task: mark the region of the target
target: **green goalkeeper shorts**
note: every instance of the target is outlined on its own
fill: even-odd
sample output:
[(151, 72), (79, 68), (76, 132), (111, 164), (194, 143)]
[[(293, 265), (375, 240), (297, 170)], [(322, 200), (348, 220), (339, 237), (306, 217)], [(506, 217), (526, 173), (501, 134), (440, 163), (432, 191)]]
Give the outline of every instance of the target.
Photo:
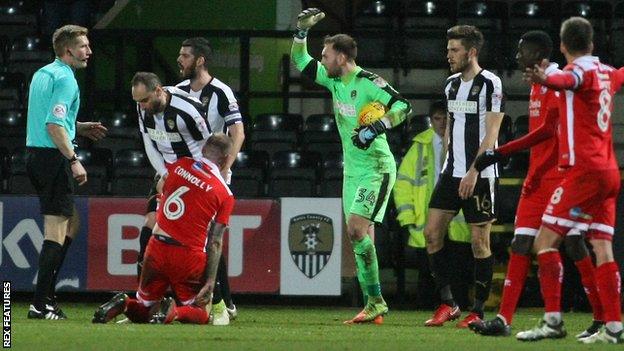
[(373, 173), (366, 175), (354, 177), (345, 175), (343, 185), (343, 209), (345, 213), (345, 219), (348, 220), (350, 214), (356, 214), (371, 220), (371, 221), (381, 223), (383, 219), (388, 201), (396, 178), (396, 173)]

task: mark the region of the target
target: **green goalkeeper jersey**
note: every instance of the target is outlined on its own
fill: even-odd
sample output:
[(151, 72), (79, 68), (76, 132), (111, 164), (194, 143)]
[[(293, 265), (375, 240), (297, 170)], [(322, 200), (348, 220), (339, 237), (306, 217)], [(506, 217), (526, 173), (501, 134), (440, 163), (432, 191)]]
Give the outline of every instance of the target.
[(357, 176), (368, 173), (372, 170), (381, 173), (395, 173), (396, 167), (394, 158), (390, 150), (385, 134), (379, 135), (367, 150), (360, 149), (353, 145), (351, 137), (358, 126), (358, 118), (360, 110), (367, 104), (374, 101), (380, 102), (389, 109), (387, 115), (393, 127), (401, 123), (411, 111), (410, 103), (405, 99), (382, 78), (359, 67), (344, 77), (332, 78), (328, 77), (326, 69), (321, 63), (310, 56), (307, 50), (306, 40), (296, 39), (295, 37), (291, 51), (292, 59), (297, 67), (302, 73), (330, 90), (332, 94), (334, 112), (342, 144), (344, 160), (344, 175)]

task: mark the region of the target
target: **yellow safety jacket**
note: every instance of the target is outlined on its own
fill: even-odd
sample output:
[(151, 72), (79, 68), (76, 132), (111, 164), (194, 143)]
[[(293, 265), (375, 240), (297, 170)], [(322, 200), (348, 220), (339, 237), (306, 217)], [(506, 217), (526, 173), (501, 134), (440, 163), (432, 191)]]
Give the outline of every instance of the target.
[[(397, 219), (402, 226), (409, 226), (410, 235), (407, 245), (418, 248), (425, 248), (424, 228), (427, 218), (428, 206), (435, 184), (435, 165), (433, 141), (435, 131), (431, 128), (413, 137), (413, 144), (403, 159), (399, 168), (393, 192), (398, 215)], [(451, 222), (449, 228), (449, 238), (454, 241), (465, 242), (471, 242), (471, 236), (469, 227), (466, 223), (461, 210)]]

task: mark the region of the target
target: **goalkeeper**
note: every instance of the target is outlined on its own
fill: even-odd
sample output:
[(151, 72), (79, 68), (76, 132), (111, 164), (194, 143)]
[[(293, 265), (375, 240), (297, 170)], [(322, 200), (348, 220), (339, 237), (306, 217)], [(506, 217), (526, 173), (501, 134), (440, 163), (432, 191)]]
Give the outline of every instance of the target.
[[(378, 265), (374, 241), (374, 222), (382, 222), (386, 207), (396, 176), (396, 164), (384, 134), (387, 129), (396, 126), (406, 119), (411, 110), (410, 104), (382, 78), (356, 65), (357, 47), (355, 40), (346, 34), (339, 34), (325, 38), (321, 62), (315, 60), (307, 53), (306, 38), (308, 30), (326, 16), (319, 9), (309, 8), (299, 13), (291, 54), (296, 67), (305, 75), (332, 92), (335, 117), (342, 143), (344, 160), (343, 203), (348, 232), (354, 251), (358, 279), (364, 295), (365, 308), (347, 323), (362, 323), (369, 322), (382, 323), (388, 308), (381, 294)], [(368, 125), (358, 125), (358, 116), (363, 107), (372, 102), (378, 102), (384, 105), (387, 112), (379, 119)]]

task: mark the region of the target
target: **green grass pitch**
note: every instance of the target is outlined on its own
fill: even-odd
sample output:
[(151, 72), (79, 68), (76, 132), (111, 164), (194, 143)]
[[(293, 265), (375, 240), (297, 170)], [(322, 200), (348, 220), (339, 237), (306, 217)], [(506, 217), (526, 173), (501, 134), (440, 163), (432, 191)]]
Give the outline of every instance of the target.
[[(521, 343), (513, 337), (493, 338), (476, 335), (469, 331), (456, 329), (453, 322), (439, 328), (425, 328), (422, 323), (430, 317), (431, 312), (391, 310), (383, 325), (343, 325), (342, 321), (351, 317), (357, 312), (355, 308), (329, 307), (239, 306), (239, 318), (226, 327), (173, 324), (169, 325), (109, 324), (92, 324), (90, 320), (97, 304), (61, 304), (69, 319), (62, 321), (27, 320), (26, 316), (28, 305), (24, 303), (15, 303), (12, 307), (12, 348), (16, 350), (160, 350), (164, 349), (180, 351), (193, 350), (383, 350), (570, 350), (622, 349), (616, 345), (580, 345), (573, 336), (591, 323), (591, 315), (583, 313), (569, 313), (564, 316), (569, 336), (562, 340), (548, 340), (532, 343)], [(539, 309), (528, 310), (522, 309), (515, 318), (513, 333), (534, 326), (542, 314)], [(486, 315), (491, 318), (494, 313), (490, 312)]]

